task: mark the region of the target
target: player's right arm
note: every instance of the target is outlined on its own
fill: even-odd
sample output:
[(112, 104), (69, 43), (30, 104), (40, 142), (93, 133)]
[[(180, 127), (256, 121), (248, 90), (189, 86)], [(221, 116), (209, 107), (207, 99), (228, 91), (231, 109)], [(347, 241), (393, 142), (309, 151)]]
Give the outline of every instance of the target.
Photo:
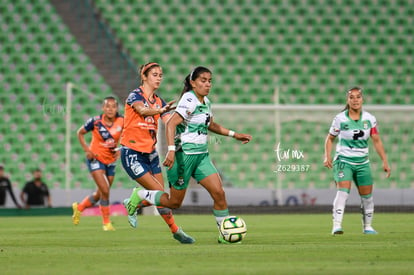
[[(20, 194), (20, 198), (25, 208), (28, 209), (29, 207), (28, 203), (27, 202), (27, 196), (26, 191), (27, 193), (27, 183), (26, 183)], [(26, 196), (24, 195), (26, 194)]]
[(77, 134), (77, 136), (80, 144), (85, 152), (86, 158), (90, 160), (95, 158), (96, 156), (89, 148), (89, 147), (86, 143), (84, 136), (84, 135), (89, 132), (84, 128), (86, 127), (82, 126), (78, 129)]
[(171, 169), (174, 163), (175, 157), (175, 150), (169, 149), (175, 146), (175, 143), (176, 127), (184, 121), (183, 117), (178, 113), (174, 112), (168, 120), (166, 124), (166, 136), (168, 148), (169, 148), (165, 159), (163, 163), (164, 166), (168, 167), (168, 169)]
[(168, 102), (166, 105), (160, 108), (156, 108), (146, 107), (142, 101), (135, 101), (131, 106), (134, 110), (136, 112), (140, 115), (144, 117), (147, 116), (152, 116), (165, 113), (166, 112), (170, 111), (171, 107), (171, 106), (175, 101)]

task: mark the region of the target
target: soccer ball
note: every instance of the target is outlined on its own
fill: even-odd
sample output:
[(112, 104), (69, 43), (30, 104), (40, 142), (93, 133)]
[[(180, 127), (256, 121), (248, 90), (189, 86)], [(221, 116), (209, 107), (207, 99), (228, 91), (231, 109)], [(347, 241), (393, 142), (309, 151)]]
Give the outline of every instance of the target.
[(246, 236), (247, 228), (245, 221), (241, 218), (236, 216), (229, 216), (225, 218), (224, 218), (220, 224), (219, 231), (220, 229), (220, 233), (224, 239), (225, 240), (231, 243), (234, 243), (242, 241), (245, 237)]

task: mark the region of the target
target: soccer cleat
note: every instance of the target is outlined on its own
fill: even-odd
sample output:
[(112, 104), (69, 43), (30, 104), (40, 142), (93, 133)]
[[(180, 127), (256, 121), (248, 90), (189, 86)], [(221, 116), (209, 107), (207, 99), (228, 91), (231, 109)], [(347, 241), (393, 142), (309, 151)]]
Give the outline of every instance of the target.
[(142, 200), (138, 195), (137, 193), (139, 190), (143, 190), (143, 189), (139, 187), (135, 187), (129, 199), (125, 206), (125, 199), (124, 201), (124, 205), (128, 212), (128, 215), (132, 216), (135, 213), (138, 206)]
[(343, 229), (339, 227), (340, 228), (334, 228), (332, 231), (332, 235), (340, 235), (344, 234), (344, 233)]
[(370, 226), (366, 227), (365, 227), (363, 231), (364, 234), (368, 234), (373, 235), (378, 234), (378, 232)]
[(106, 231), (115, 231), (115, 229), (112, 224), (113, 223), (108, 223), (103, 225), (103, 230)]
[(76, 202), (75, 201), (72, 205), (73, 212), (72, 219), (74, 225), (78, 225), (80, 221), (81, 214), (82, 212), (78, 210), (78, 203)]
[(218, 243), (221, 244), (241, 244), (241, 241), (232, 243), (227, 241), (220, 235), (219, 235), (218, 239)]
[[(137, 211), (135, 211), (133, 215), (129, 215), (128, 213), (128, 221), (131, 227), (136, 228), (138, 223), (137, 218)], [(123, 204), (126, 209), (128, 209), (128, 204), (130, 200), (129, 197), (128, 199), (124, 199)]]
[(183, 244), (191, 244), (195, 242), (195, 239), (188, 235), (183, 231), (181, 227), (180, 227), (177, 232), (173, 233), (173, 237), (178, 241)]

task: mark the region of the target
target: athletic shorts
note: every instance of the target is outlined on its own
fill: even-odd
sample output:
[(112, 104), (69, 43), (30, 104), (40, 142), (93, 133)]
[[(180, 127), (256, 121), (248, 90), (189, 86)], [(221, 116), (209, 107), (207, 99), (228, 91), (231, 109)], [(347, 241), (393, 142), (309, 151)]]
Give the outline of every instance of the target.
[(198, 182), (199, 182), (208, 176), (218, 172), (217, 170), (211, 161), (208, 153), (196, 154), (185, 154), (181, 149), (175, 153), (175, 159), (173, 167), (169, 170), (167, 170), (167, 177), (171, 188), (171, 186), (178, 190), (182, 190), (188, 188), (189, 183), (191, 176)]
[(371, 173), (370, 164), (368, 163), (363, 164), (359, 165), (352, 164), (345, 162), (340, 159), (336, 159), (333, 164), (334, 179), (336, 182), (349, 181), (354, 181), (357, 187), (358, 186), (372, 185), (373, 181)]
[(152, 153), (145, 153), (139, 152), (124, 146), (121, 146), (121, 160), (123, 167), (129, 176), (134, 180), (141, 177), (147, 173), (156, 174), (161, 173), (161, 169), (158, 154), (155, 149)]
[(105, 164), (95, 159), (91, 160), (87, 159), (86, 162), (86, 163), (90, 173), (91, 172), (98, 170), (104, 170), (106, 176), (115, 176), (115, 170), (116, 166), (115, 162), (109, 164)]

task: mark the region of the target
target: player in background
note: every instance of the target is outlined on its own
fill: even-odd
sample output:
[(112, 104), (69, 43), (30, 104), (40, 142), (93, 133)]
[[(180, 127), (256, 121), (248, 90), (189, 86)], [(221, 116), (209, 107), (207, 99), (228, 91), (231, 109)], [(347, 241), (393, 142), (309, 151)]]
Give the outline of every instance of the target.
[[(106, 97), (103, 102), (101, 115), (89, 118), (84, 125), (79, 128), (77, 132), (77, 136), (86, 156), (86, 163), (90, 173), (97, 187), (96, 191), (92, 194), (85, 197), (81, 203), (74, 202), (72, 205), (73, 211), (72, 221), (75, 225), (79, 224), (82, 211), (86, 208), (93, 206), (99, 201), (99, 207), (102, 215), (104, 231), (114, 231), (115, 229), (110, 220), (110, 204), (109, 200), (110, 194), (110, 188), (114, 180), (115, 174), (115, 162), (119, 156), (119, 151), (116, 150), (123, 128), (124, 118), (118, 112), (118, 101), (113, 97)], [(92, 137), (89, 147), (85, 141), (85, 136), (88, 132), (92, 132)]]
[(42, 176), (42, 172), (39, 167), (32, 171), (33, 179), (25, 184), (20, 194), (20, 198), (23, 203), (28, 210), (31, 206), (38, 207), (43, 207), (47, 204), (47, 207), (52, 207), (51, 196), (47, 184), (43, 181)]
[[(157, 142), (158, 120), (161, 118), (164, 123), (169, 117), (169, 112), (174, 101), (167, 103), (155, 93), (159, 88), (163, 78), (163, 72), (161, 66), (156, 63), (148, 63), (140, 67), (141, 86), (130, 93), (126, 101), (125, 108), (125, 119), (124, 128), (121, 139), (121, 159), (123, 167), (130, 177), (145, 188), (151, 190), (164, 190), (164, 182), (160, 165), (159, 157), (155, 147)], [(193, 243), (194, 239), (186, 234), (182, 229), (176, 225), (171, 209), (164, 207), (156, 207), (159, 213), (169, 227), (172, 234), (175, 239), (182, 243)], [(129, 212), (128, 221), (133, 228), (137, 227), (137, 208), (150, 205), (145, 201), (140, 204), (138, 202), (132, 206), (133, 210)], [(124, 205), (128, 204), (128, 200), (124, 200)]]
[(4, 166), (0, 165), (0, 205), (1, 207), (5, 206), (6, 200), (6, 191), (8, 191), (13, 201), (17, 208), (22, 208), (18, 202), (17, 201), (13, 191), (12, 185), (9, 178), (5, 175), (4, 170)]
[[(212, 86), (212, 74), (210, 70), (204, 67), (197, 67), (185, 78), (183, 93), (175, 111), (166, 124), (166, 133), (168, 145), (168, 151), (165, 159), (163, 165), (168, 167), (167, 175), (170, 186), (170, 194), (160, 191), (150, 191), (139, 188), (135, 188), (131, 194), (127, 208), (129, 213), (133, 213), (135, 209), (134, 205), (144, 200), (160, 207), (160, 205), (171, 208), (179, 208), (182, 203), (189, 184), (190, 177), (194, 177), (209, 193), (214, 201), (213, 212), (217, 225), (227, 216), (229, 216), (229, 212), (224, 190), (222, 186), (222, 181), (215, 167), (210, 159), (208, 151), (208, 130), (218, 134), (232, 137), (244, 143), (248, 143), (252, 137), (246, 134), (236, 133), (233, 131), (225, 128), (213, 120), (210, 101), (207, 97)], [(219, 237), (219, 243), (226, 243), (226, 241)]]
[[(363, 100), (362, 89), (358, 87), (354, 87), (347, 91), (347, 104), (344, 110), (335, 117), (333, 121), (325, 141), (325, 152), (324, 167), (333, 168), (334, 177), (337, 187), (337, 192), (333, 204), (333, 224), (332, 235), (343, 234), (342, 223), (346, 202), (349, 195), (352, 181), (354, 181), (361, 198), (361, 209), (364, 234), (377, 234), (372, 225), (374, 210), (374, 205), (372, 193), (373, 189), (373, 183), (368, 155), (368, 139), (372, 139), (374, 147), (381, 159), (383, 164), (383, 169), (387, 174), (387, 178), (390, 176), (391, 170), (388, 163), (386, 155), (377, 127), (377, 122), (375, 117), (362, 109)], [(337, 136), (339, 138), (336, 148), (336, 154), (332, 162), (331, 153), (334, 141)]]

